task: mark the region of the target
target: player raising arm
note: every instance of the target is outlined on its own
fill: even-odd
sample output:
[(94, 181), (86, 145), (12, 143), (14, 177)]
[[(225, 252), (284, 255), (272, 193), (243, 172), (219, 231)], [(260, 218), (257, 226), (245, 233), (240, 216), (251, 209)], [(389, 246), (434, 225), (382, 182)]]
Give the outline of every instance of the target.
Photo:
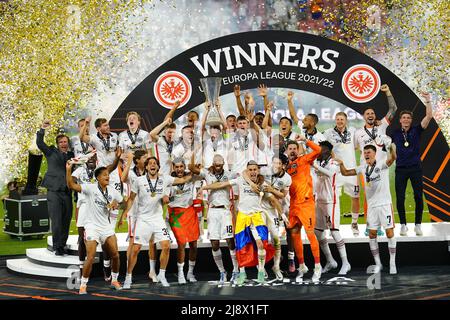
[(394, 217), (393, 213), (389, 182), (389, 168), (396, 159), (396, 148), (394, 143), (389, 146), (389, 153), (386, 161), (382, 162), (376, 160), (377, 148), (371, 144), (364, 147), (364, 155), (365, 163), (354, 169), (347, 170), (341, 160), (335, 160), (340, 164), (340, 168), (342, 175), (347, 176), (360, 174), (364, 174), (366, 182), (364, 186), (368, 206), (367, 221), (369, 232), (370, 248), (376, 264), (376, 268), (375, 272), (379, 272), (382, 268), (377, 240), (377, 230), (381, 225), (385, 228), (387, 237), (390, 256), (390, 274), (397, 274), (395, 261), (396, 251), (396, 240), (394, 237)]

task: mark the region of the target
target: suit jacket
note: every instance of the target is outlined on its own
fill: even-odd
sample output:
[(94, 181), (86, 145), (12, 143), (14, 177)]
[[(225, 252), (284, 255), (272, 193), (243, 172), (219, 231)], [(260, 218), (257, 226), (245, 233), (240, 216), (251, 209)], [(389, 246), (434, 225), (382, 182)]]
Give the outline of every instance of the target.
[(74, 153), (72, 151), (68, 151), (66, 156), (54, 146), (49, 146), (44, 142), (44, 138), (45, 130), (41, 129), (37, 132), (36, 143), (38, 147), (42, 152), (45, 156), (47, 160), (48, 168), (46, 173), (42, 182), (42, 186), (46, 188), (51, 191), (69, 191), (67, 187), (66, 178), (66, 161), (74, 157)]

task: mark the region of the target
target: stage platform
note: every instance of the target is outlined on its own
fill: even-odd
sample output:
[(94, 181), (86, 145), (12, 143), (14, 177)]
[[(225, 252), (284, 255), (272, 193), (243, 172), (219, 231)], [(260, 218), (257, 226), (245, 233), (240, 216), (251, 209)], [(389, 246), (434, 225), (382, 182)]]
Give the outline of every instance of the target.
[[(416, 236), (414, 232), (414, 224), (408, 224), (409, 231), (407, 236), (399, 236), (400, 228), (394, 229), (397, 240), (397, 264), (400, 271), (403, 266), (450, 265), (450, 223), (444, 222), (440, 223), (422, 223), (423, 236)], [(26, 257), (6, 260), (6, 266), (9, 271), (25, 276), (55, 279), (67, 279), (78, 266), (77, 245), (77, 236), (71, 235), (67, 243), (70, 254), (63, 256), (55, 256), (51, 250), (52, 246), (52, 236), (48, 237), (48, 248), (27, 249)], [(346, 244), (349, 260), (353, 268), (364, 268), (370, 265), (373, 261), (368, 245), (369, 239), (364, 235), (365, 225), (360, 225), (360, 233), (359, 237), (354, 237), (349, 225), (341, 225), (341, 232)], [(198, 242), (198, 255), (196, 267), (196, 272), (215, 272), (216, 268), (211, 253), (211, 246), (209, 241), (206, 237), (207, 229)], [(149, 270), (148, 255), (148, 246), (143, 246), (134, 273), (144, 275)], [(121, 263), (121, 274), (125, 274), (127, 242), (125, 233), (117, 234)], [(387, 265), (389, 257), (387, 246), (387, 237), (379, 237), (381, 257), (383, 262)], [(305, 260), (308, 267), (313, 265), (312, 257), (309, 246), (309, 241), (303, 232), (302, 237), (305, 248)], [(171, 246), (171, 254), (167, 271), (176, 272), (176, 245), (174, 241)], [(230, 271), (231, 263), (225, 240), (221, 244), (225, 267)], [(99, 276), (102, 272), (100, 258), (101, 246), (97, 247), (98, 254), (93, 269), (93, 276)], [(328, 238), (333, 255), (338, 262), (340, 262), (339, 256), (333, 240), (328, 233)], [(283, 258), (287, 255), (286, 240), (282, 239), (282, 246)], [(281, 263), (282, 268), (287, 269), (286, 258)], [(269, 263), (268, 268), (272, 265)]]

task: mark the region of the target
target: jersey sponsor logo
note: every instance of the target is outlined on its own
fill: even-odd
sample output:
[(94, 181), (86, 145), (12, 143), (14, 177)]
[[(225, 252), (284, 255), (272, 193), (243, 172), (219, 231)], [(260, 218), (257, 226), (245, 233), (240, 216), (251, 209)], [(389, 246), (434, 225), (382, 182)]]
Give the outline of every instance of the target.
[(244, 188), (243, 192), (245, 193), (252, 194), (256, 195), (256, 194), (252, 189), (248, 188)]
[(351, 67), (345, 72), (342, 81), (342, 89), (346, 97), (352, 101), (358, 103), (365, 103), (372, 100), (378, 93), (380, 89), (381, 85), (381, 80), (379, 75), (377, 71), (372, 67), (368, 65), (363, 64), (359, 64)]
[(106, 207), (106, 203), (101, 200), (97, 199), (95, 199), (94, 202), (101, 207), (104, 208)]
[(165, 108), (171, 109), (175, 102), (175, 101), (180, 100), (180, 108), (184, 106), (190, 99), (192, 92), (192, 88), (191, 84), (189, 80), (183, 73), (176, 71), (167, 71), (159, 76), (155, 82), (153, 90), (157, 101)]
[(370, 177), (369, 180), (371, 182), (375, 181), (376, 182), (381, 180), (381, 175), (379, 174), (373, 177)]

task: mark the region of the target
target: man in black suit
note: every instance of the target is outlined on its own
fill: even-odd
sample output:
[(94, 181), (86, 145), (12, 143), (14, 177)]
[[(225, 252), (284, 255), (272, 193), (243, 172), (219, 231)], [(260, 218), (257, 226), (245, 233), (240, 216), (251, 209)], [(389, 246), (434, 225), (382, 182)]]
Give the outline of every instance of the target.
[(50, 122), (46, 119), (41, 128), (37, 133), (36, 143), (38, 147), (43, 153), (47, 160), (48, 169), (42, 182), (42, 186), (47, 188), (47, 195), (48, 211), (51, 223), (53, 242), (53, 248), (56, 255), (62, 256), (67, 252), (65, 248), (68, 237), (72, 215), (72, 197), (71, 192), (67, 187), (65, 175), (66, 175), (66, 162), (74, 156), (73, 152), (69, 150), (69, 138), (65, 135), (61, 134), (56, 137), (56, 141), (57, 147), (53, 146), (48, 146), (44, 141), (45, 129), (50, 128)]

